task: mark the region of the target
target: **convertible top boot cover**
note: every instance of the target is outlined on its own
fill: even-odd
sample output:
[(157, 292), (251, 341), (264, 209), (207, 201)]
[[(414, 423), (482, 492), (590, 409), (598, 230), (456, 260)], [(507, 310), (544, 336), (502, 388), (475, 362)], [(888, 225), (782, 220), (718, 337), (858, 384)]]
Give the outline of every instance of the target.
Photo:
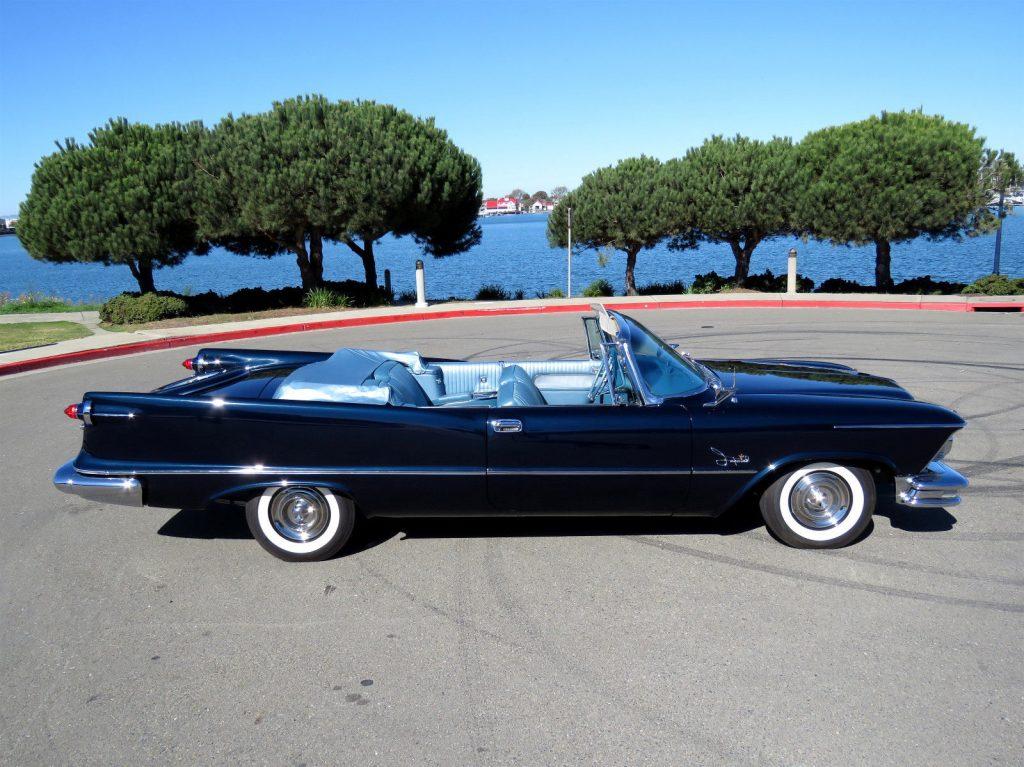
[[(392, 401), (392, 393), (387, 380), (377, 380), (374, 376), (376, 371), (387, 363), (397, 364), (415, 385), (412, 373), (426, 371), (421, 358), (417, 352), (399, 353), (346, 348), (339, 350), (326, 360), (302, 366), (294, 370), (282, 381), (273, 397), (277, 399), (360, 403), (384, 405)], [(404, 394), (415, 397), (415, 391), (409, 390)], [(418, 391), (427, 399), (422, 389), (416, 384)], [(407, 383), (403, 377), (401, 383)]]

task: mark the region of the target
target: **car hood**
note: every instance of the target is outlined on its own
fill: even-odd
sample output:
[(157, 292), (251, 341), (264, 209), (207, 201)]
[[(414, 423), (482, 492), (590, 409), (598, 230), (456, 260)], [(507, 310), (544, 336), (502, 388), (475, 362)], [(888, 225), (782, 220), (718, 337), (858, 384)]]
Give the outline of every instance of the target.
[(789, 394), (867, 396), (912, 400), (912, 395), (890, 379), (859, 372), (852, 368), (832, 363), (798, 360), (703, 360), (704, 364), (713, 370), (727, 386), (732, 386), (735, 372), (735, 385), (739, 393), (756, 394)]

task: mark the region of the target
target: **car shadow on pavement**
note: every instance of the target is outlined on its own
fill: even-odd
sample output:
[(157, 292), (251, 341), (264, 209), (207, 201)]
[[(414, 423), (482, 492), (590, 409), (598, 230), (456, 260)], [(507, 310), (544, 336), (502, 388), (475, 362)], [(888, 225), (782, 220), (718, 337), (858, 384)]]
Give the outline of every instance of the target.
[(952, 530), (957, 522), (957, 518), (944, 508), (915, 508), (896, 503), (894, 489), (890, 487), (884, 490), (880, 489), (878, 494), (875, 515), (888, 518), (892, 527), (901, 530), (909, 532), (943, 532)]
[[(403, 539), (556, 537), (646, 535), (738, 535), (764, 526), (755, 503), (745, 503), (718, 518), (647, 516), (559, 516), (411, 518), (404, 519), (384, 518), (365, 520), (356, 526), (352, 537), (340, 553), (342, 557), (368, 550), (398, 536)], [(252, 539), (243, 510), (238, 507), (215, 507), (205, 510), (180, 510), (157, 531), (159, 535), (180, 538), (207, 539)], [(958, 520), (945, 509), (917, 509), (896, 504), (890, 494), (879, 496), (876, 515), (888, 518), (893, 528), (910, 532), (941, 532), (951, 530)], [(873, 526), (869, 526), (863, 537), (871, 536)]]
[[(625, 517), (595, 516), (554, 516), (426, 518), (381, 518), (363, 521), (357, 525), (350, 540), (342, 550), (341, 556), (359, 553), (399, 536), (404, 539), (554, 537), (645, 535), (736, 535), (764, 526), (755, 506), (743, 505), (718, 518), (634, 516)], [(252, 539), (243, 510), (237, 507), (215, 507), (205, 510), (180, 510), (157, 530), (159, 535), (178, 538), (209, 539)]]

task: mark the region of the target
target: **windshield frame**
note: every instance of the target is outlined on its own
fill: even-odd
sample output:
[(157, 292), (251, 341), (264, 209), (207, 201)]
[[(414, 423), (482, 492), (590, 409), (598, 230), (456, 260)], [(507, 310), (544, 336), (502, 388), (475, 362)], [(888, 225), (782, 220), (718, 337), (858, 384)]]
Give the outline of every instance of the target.
[[(615, 311), (608, 311), (608, 314), (616, 320), (619, 330), (617, 338), (613, 339), (624, 351), (629, 373), (635, 384), (644, 404), (660, 404), (668, 398), (689, 397), (699, 394), (709, 389), (717, 391), (723, 387), (719, 377), (704, 365), (686, 354), (681, 354), (652, 331), (637, 321), (628, 316)], [(683, 366), (699, 377), (704, 384), (689, 390), (685, 390), (665, 396), (654, 394), (640, 371), (633, 345), (634, 336), (643, 334), (649, 338)]]

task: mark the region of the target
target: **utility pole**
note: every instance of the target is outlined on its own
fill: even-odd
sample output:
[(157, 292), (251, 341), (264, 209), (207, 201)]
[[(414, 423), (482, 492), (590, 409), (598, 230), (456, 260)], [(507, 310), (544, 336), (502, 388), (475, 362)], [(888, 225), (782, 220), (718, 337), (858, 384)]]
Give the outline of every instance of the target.
[(567, 210), (567, 226), (568, 230), (567, 245), (567, 284), (566, 297), (571, 299), (572, 293), (571, 285), (572, 283), (572, 209), (570, 206)]

